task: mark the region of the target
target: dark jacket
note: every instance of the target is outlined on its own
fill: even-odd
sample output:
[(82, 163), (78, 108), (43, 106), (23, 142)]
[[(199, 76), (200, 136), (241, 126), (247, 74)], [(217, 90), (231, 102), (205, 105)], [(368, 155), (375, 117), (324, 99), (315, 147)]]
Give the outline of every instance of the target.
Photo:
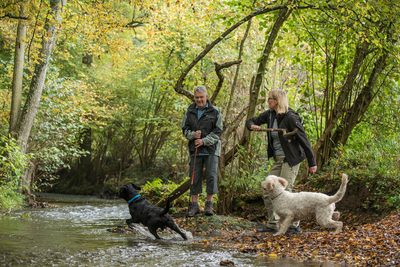
[(188, 144), (189, 150), (190, 155), (194, 155), (196, 150), (194, 142), (193, 133), (198, 130), (201, 130), (201, 138), (204, 144), (197, 149), (197, 154), (207, 154), (220, 156), (221, 148), (220, 136), (221, 136), (223, 128), (221, 112), (217, 107), (213, 106), (209, 100), (207, 99), (208, 107), (199, 120), (198, 116), (195, 103), (191, 104), (188, 108), (182, 121), (182, 125), (181, 126), (184, 136), (189, 140)]
[[(253, 124), (258, 125), (267, 124), (267, 128), (271, 128), (275, 117), (277, 118), (278, 128), (282, 128), (287, 129), (287, 132), (292, 132), (296, 128), (298, 129), (297, 133), (283, 138), (283, 132), (278, 132), (281, 145), (285, 155), (285, 161), (292, 167), (302, 162), (306, 157), (310, 168), (317, 165), (314, 157), (311, 145), (305, 132), (302, 126), (301, 120), (299, 116), (296, 112), (289, 108), (288, 113), (276, 115), (276, 110), (270, 109), (251, 119), (246, 122), (246, 126), (250, 131)], [(267, 132), (268, 138), (268, 158), (273, 157), (274, 153), (272, 142), (271, 132)]]

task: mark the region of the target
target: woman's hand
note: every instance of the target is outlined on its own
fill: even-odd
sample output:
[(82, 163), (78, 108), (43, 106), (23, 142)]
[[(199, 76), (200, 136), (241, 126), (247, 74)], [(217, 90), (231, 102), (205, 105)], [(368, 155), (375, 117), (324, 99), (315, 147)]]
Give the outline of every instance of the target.
[(317, 169), (317, 166), (313, 166), (312, 168), (311, 166), (309, 170), (311, 171), (309, 172), (313, 174), (316, 173)]
[(252, 125), (251, 128), (253, 131), (260, 131), (261, 129), (261, 127), (257, 125)]

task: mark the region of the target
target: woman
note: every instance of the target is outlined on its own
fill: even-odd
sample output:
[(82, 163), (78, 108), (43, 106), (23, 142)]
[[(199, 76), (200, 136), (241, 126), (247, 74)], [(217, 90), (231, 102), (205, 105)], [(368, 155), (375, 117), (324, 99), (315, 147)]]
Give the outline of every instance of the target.
[[(267, 128), (283, 128), (292, 133), (297, 127), (297, 132), (293, 135), (283, 137), (283, 132), (279, 131), (267, 132), (268, 138), (268, 158), (274, 157), (274, 162), (270, 170), (269, 175), (275, 175), (283, 178), (288, 181), (288, 185), (286, 189), (291, 192), (293, 186), (300, 167), (300, 163), (307, 158), (311, 173), (317, 172), (317, 166), (310, 143), (302, 126), (301, 120), (298, 114), (288, 107), (288, 101), (285, 91), (278, 89), (270, 90), (268, 101), (269, 109), (258, 116), (251, 119), (246, 122), (246, 127), (252, 131), (261, 131), (260, 125), (267, 124)], [(276, 233), (278, 230), (278, 218), (273, 209), (272, 204), (267, 192), (264, 189), (263, 194), (264, 203), (266, 207), (268, 215), (268, 220), (266, 228), (257, 229), (258, 232), (271, 232)], [(290, 227), (286, 233), (302, 233), (299, 225), (299, 221), (295, 221)]]

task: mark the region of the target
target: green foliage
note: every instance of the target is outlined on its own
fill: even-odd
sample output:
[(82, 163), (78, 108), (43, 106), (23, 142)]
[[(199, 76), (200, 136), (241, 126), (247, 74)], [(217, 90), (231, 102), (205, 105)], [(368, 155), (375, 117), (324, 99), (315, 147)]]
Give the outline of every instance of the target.
[[(270, 168), (270, 162), (266, 159), (267, 157), (263, 149), (252, 154), (245, 153), (243, 145), (238, 147), (239, 152), (239, 156), (237, 160), (242, 162), (237, 167), (233, 168), (227, 168), (227, 180), (220, 183), (223, 185), (228, 186), (238, 193), (252, 193), (258, 191), (260, 188), (261, 183), (265, 178)], [(261, 138), (257, 137), (252, 145), (254, 148), (259, 147), (265, 148), (266, 145)]]
[[(141, 191), (145, 195), (147, 199), (154, 204), (156, 204), (161, 200), (167, 196), (180, 186), (181, 185), (170, 181), (168, 183), (164, 184), (162, 180), (158, 178), (153, 180), (153, 182), (148, 182), (143, 186)], [(189, 195), (189, 192), (186, 192), (186, 193), (182, 195), (177, 199), (175, 201), (174, 200), (175, 206), (186, 206), (187, 204), (188, 199)]]
[(20, 150), (15, 140), (6, 137), (0, 134), (0, 211), (3, 211), (19, 207), (23, 205), (24, 197), (20, 192), (22, 188), (22, 180), (27, 164), (29, 157), (28, 155), (23, 155)]
[(25, 204), (25, 196), (19, 192), (10, 188), (10, 187), (5, 186), (1, 185), (0, 188), (0, 217), (2, 216), (1, 212), (11, 211), (9, 210), (14, 209), (15, 209), (19, 208)]
[(36, 181), (38, 185), (47, 184), (52, 180), (58, 178), (52, 173), (65, 168), (70, 168), (69, 163), (73, 160), (89, 153), (88, 151), (84, 151), (80, 148), (81, 136), (85, 123), (84, 116), (89, 113), (90, 106), (87, 105), (81, 106), (82, 102), (80, 99), (84, 98), (83, 91), (79, 88), (83, 84), (80, 82), (50, 76), (43, 94), (43, 95), (31, 136), (31, 139), (28, 150), (36, 167)]
[(25, 170), (27, 166), (27, 162), (30, 157), (21, 153), (19, 148), (15, 140), (1, 135), (0, 138), (0, 158), (1, 156), (0, 165), (0, 185), (9, 188), (13, 190), (17, 190), (22, 188), (22, 179)]
[(398, 153), (400, 147), (399, 136), (395, 136), (381, 137), (373, 135), (368, 128), (358, 127), (357, 131), (352, 135), (348, 145), (343, 146), (336, 150), (336, 155), (329, 160), (329, 164), (318, 174), (312, 176), (311, 181), (313, 186), (326, 189), (335, 186), (339, 187), (340, 181), (338, 178), (339, 172), (348, 174), (349, 178), (348, 191), (357, 188), (366, 188), (367, 192), (362, 207), (377, 212), (387, 209), (398, 208), (399, 204), (400, 184), (400, 167)]
[(389, 206), (393, 206), (395, 209), (399, 209), (400, 205), (400, 193), (399, 195), (393, 196), (391, 196), (388, 200), (388, 204)]

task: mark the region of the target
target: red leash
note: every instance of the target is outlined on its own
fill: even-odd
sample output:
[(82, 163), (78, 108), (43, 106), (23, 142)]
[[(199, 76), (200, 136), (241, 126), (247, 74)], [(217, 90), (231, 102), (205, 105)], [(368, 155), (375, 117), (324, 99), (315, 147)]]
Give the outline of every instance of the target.
[(191, 186), (193, 185), (194, 176), (195, 168), (196, 159), (197, 153), (197, 147), (196, 147), (194, 160), (193, 171), (192, 175)]
[(190, 193), (190, 189), (192, 188), (194, 177), (195, 167), (197, 152), (197, 147), (196, 147), (194, 160), (193, 169), (191, 183), (189, 191), (189, 196), (188, 201), (189, 199), (188, 206), (188, 211), (186, 215), (186, 226), (188, 223), (188, 216), (190, 204), (190, 200), (191, 196)]

